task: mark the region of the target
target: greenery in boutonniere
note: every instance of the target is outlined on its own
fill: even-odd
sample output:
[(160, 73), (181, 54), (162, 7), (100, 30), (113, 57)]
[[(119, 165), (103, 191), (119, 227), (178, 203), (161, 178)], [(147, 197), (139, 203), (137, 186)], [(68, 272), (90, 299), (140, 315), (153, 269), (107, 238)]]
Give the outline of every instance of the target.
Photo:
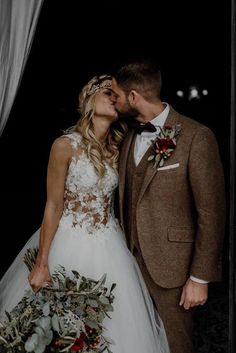
[[(104, 274), (101, 279), (97, 281), (80, 275), (77, 271), (72, 271), (73, 276), (68, 277), (64, 267), (58, 265), (58, 269), (52, 274), (53, 283), (51, 287), (43, 287), (36, 293), (30, 290), (26, 291), (24, 297), (14, 308), (10, 313), (6, 313), (7, 318), (5, 322), (0, 323), (0, 353), (20, 353), (31, 352), (38, 353), (81, 352), (100, 353), (105, 351), (111, 353), (110, 346), (113, 342), (110, 338), (104, 336), (104, 329), (103, 322), (105, 317), (111, 318), (108, 313), (114, 310), (112, 305), (114, 298), (113, 291), (115, 284), (109, 289), (105, 287), (106, 275)], [(37, 254), (37, 249), (29, 249), (25, 255), (24, 261), (30, 271), (31, 270)]]
[(177, 143), (176, 139), (179, 134), (181, 130), (181, 125), (178, 124), (174, 127), (168, 126), (160, 127), (160, 132), (157, 137), (153, 142), (153, 144), (154, 154), (150, 155), (148, 159), (150, 161), (154, 160), (153, 168), (157, 168), (163, 166), (166, 159), (170, 157), (175, 149)]

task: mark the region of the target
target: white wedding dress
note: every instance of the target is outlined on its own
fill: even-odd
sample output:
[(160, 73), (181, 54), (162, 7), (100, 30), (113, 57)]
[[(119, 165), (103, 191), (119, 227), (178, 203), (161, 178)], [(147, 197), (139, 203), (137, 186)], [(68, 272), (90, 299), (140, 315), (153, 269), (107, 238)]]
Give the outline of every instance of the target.
[[(114, 192), (118, 184), (118, 177), (115, 171), (107, 164), (104, 177), (100, 181), (92, 164), (87, 157), (84, 151), (78, 155), (78, 147), (82, 148), (81, 136), (76, 132), (72, 132), (64, 137), (70, 139), (74, 154), (71, 160), (65, 185), (65, 198), (64, 211), (50, 249), (49, 260), (50, 273), (60, 264), (66, 268), (67, 274), (71, 275), (71, 270), (76, 270), (82, 275), (98, 280), (105, 272), (107, 275), (106, 286), (110, 287), (113, 282), (117, 285), (114, 291), (115, 299), (113, 304), (114, 310), (111, 314), (112, 319), (106, 318), (103, 325), (107, 328), (106, 335), (115, 342), (111, 347), (112, 353), (169, 353), (168, 345), (162, 321), (154, 307), (138, 266), (134, 257), (128, 249), (124, 235), (114, 214), (113, 209)], [(23, 257), (27, 249), (38, 245), (40, 228), (33, 235), (18, 255), (0, 282), (0, 319), (4, 320), (4, 310), (10, 311), (21, 299), (25, 290), (30, 288), (27, 277), (29, 272), (23, 261)]]

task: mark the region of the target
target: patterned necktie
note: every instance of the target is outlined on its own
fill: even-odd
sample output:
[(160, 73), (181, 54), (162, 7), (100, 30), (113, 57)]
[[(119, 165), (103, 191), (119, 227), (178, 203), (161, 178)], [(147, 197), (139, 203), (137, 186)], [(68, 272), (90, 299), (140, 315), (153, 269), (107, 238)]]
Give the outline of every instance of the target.
[(155, 132), (157, 130), (155, 126), (150, 122), (148, 122), (145, 124), (138, 122), (140, 121), (135, 120), (130, 123), (130, 127), (134, 129), (135, 130), (137, 134), (140, 134), (144, 131)]

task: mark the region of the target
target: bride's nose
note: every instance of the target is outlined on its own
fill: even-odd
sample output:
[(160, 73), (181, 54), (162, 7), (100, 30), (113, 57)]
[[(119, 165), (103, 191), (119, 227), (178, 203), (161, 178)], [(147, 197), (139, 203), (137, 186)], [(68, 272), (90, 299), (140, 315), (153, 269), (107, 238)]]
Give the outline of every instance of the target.
[(115, 105), (117, 98), (115, 94), (112, 94), (110, 98), (111, 98), (111, 100)]

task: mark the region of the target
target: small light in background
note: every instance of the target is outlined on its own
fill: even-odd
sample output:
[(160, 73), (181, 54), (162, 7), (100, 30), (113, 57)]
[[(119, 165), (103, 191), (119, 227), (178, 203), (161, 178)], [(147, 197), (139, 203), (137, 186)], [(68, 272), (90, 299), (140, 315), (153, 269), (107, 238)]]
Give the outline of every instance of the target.
[(204, 96), (208, 95), (208, 91), (209, 90), (205, 89), (203, 91), (202, 89), (202, 93)]
[(176, 90), (176, 96), (177, 96), (182, 99), (187, 99), (188, 101), (195, 100), (200, 100), (202, 99), (209, 94), (208, 89), (205, 88), (205, 89), (200, 88), (199, 85), (195, 84), (196, 85), (191, 85), (189, 86), (185, 89), (180, 89)]
[(182, 90), (178, 90), (176, 93), (178, 97), (184, 97), (184, 92)]
[(200, 99), (199, 93), (197, 87), (195, 86), (191, 86), (189, 89), (189, 95), (188, 100), (196, 99)]

